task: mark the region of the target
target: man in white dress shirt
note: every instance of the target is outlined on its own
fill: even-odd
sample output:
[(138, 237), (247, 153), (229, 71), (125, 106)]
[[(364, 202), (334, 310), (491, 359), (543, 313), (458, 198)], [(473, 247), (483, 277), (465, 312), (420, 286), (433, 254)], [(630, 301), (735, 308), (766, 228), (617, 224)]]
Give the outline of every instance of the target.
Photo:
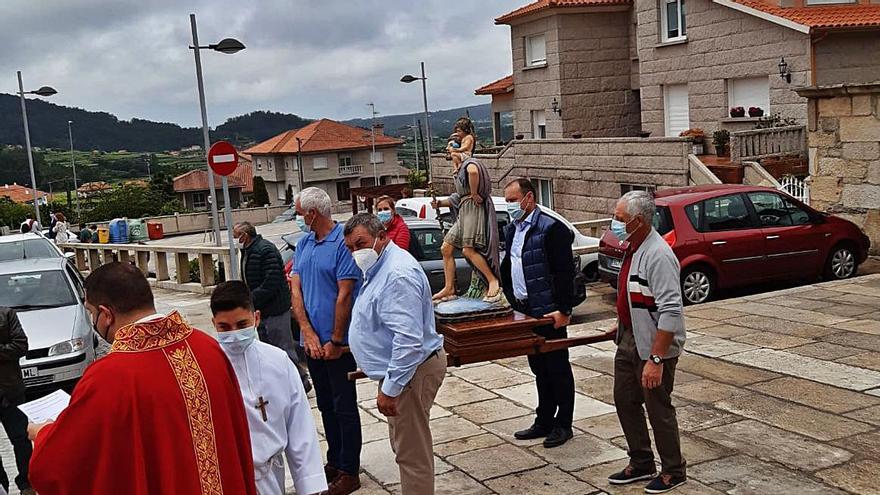
[(218, 284), (213, 293), (210, 304), (218, 340), (233, 366), (244, 402), (250, 433), (257, 488), (260, 495), (283, 495), (285, 491), (284, 456), (291, 470), (297, 495), (315, 494), (328, 490), (315, 426), (306, 394), (297, 370), (284, 351), (258, 340), (256, 329), (259, 324), (260, 312), (254, 310), (248, 286), (239, 280)]

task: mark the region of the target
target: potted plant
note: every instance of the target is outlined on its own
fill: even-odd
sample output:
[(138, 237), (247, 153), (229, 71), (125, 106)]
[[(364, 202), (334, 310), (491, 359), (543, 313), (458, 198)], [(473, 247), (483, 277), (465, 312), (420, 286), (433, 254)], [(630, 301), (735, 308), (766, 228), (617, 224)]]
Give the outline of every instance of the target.
[(704, 142), (705, 134), (703, 130), (699, 128), (690, 128), (680, 133), (680, 137), (689, 138), (692, 142), (692, 153), (695, 155), (702, 155), (704, 152)]
[(722, 129), (723, 130), (718, 130), (713, 133), (713, 145), (715, 146), (716, 156), (729, 156), (729, 146), (730, 136), (729, 131)]
[(764, 111), (762, 108), (758, 107), (751, 107), (748, 109), (748, 113), (750, 117), (761, 117), (764, 115)]
[(744, 107), (739, 106), (737, 107), (731, 107), (730, 110), (730, 117), (735, 118), (739, 118), (744, 117), (746, 112), (744, 108)]

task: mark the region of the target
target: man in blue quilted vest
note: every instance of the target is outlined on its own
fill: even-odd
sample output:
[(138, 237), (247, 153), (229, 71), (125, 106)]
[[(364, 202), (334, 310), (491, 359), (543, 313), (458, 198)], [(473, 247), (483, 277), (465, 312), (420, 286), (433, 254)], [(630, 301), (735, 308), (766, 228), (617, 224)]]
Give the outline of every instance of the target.
[[(536, 328), (535, 332), (549, 340), (568, 337), (566, 328), (570, 321), (574, 297), (574, 270), (572, 250), (573, 234), (565, 225), (541, 211), (536, 202), (536, 191), (529, 180), (521, 178), (508, 183), (504, 192), (508, 212), (513, 222), (506, 227), (505, 236), (507, 250), (501, 265), (502, 284), (506, 297), (515, 310), (533, 317), (551, 317), (554, 324)], [(547, 448), (559, 447), (572, 438), (572, 422), (575, 394), (573, 376), (568, 349), (528, 356), (530, 368), (535, 376), (538, 398), (535, 421), (529, 428), (515, 433), (516, 438), (522, 440), (544, 438), (543, 445)]]

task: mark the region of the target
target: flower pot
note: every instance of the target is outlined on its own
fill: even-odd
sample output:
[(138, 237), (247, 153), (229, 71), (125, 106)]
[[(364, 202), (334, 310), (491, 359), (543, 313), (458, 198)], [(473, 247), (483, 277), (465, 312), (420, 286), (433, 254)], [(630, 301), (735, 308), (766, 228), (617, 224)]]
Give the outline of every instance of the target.
[(516, 140), (520, 140), (524, 139), (524, 135), (522, 134), (517, 134), (515, 137)]
[(723, 157), (725, 157), (729, 156), (729, 145), (725, 145), (723, 146), (716, 146), (716, 156)]
[(730, 117), (735, 118), (740, 118), (745, 116), (745, 110), (743, 109), (731, 109), (730, 112)]
[(762, 109), (758, 108), (750, 108), (748, 112), (749, 116), (752, 117), (760, 117), (764, 115), (764, 111)]
[(572, 133), (572, 138), (577, 139), (583, 138), (581, 133), (574, 133), (573, 135)]
[(640, 131), (638, 134), (640, 138), (647, 138), (650, 136), (651, 132), (649, 131)]

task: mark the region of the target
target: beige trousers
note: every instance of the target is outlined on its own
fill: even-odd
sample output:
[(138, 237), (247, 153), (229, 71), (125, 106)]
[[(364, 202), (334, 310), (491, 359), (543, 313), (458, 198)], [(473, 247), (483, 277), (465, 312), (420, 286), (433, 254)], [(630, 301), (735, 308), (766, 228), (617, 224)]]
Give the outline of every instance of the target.
[(434, 495), (434, 463), (432, 435), (429, 427), (430, 411), (435, 398), (444, 378), (447, 365), (446, 353), (442, 350), (421, 364), (410, 382), (399, 396), (397, 404), (398, 415), (388, 419), (391, 447), (395, 454), (401, 478), (401, 490), (403, 495)]

